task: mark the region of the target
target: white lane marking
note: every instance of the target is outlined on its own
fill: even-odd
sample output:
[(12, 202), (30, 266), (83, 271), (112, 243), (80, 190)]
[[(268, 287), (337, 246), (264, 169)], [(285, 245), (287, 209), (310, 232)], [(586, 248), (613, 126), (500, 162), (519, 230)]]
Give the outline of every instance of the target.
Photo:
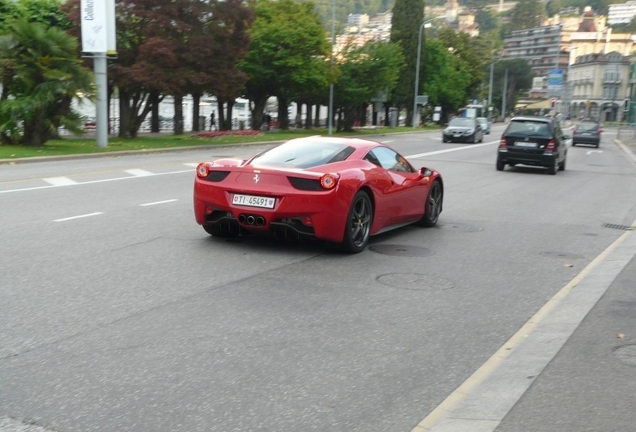
[(153, 173), (145, 170), (139, 169), (128, 169), (130, 170), (125, 170), (125, 172), (131, 174), (131, 175), (140, 177), (147, 176), (152, 176), (155, 174)]
[[(90, 181), (72, 184), (77, 186), (82, 185), (100, 183), (113, 181), (135, 179), (141, 177), (131, 176), (124, 177), (115, 178)], [(28, 191), (35, 190), (47, 189), (52, 188), (57, 186), (38, 186), (40, 187), (23, 188), (19, 189), (15, 189), (0, 191), (0, 194), (14, 192)], [(156, 173), (152, 175), (154, 176), (169, 175), (186, 173), (193, 174), (193, 170), (189, 169), (187, 170), (183, 170), (161, 173)]]
[(464, 146), (441, 150), (423, 153), (406, 156), (408, 158), (417, 158), (434, 155), (463, 150), (471, 149), (480, 147), (499, 143), (499, 141), (494, 141), (485, 143), (477, 144), (472, 144)]
[(43, 180), (53, 186), (65, 186), (77, 184), (77, 182), (67, 177), (55, 177), (51, 178), (44, 178)]
[(55, 222), (59, 222), (71, 220), (75, 219), (82, 218), (99, 215), (103, 214), (103, 212), (94, 212), (96, 213), (84, 214), (86, 215), (81, 215), (65, 218), (57, 219), (53, 221)]
[(178, 199), (169, 199), (171, 200), (166, 200), (155, 202), (140, 204), (140, 206), (148, 206), (167, 203), (178, 201)]
[(593, 153), (603, 153), (603, 151), (601, 150), (591, 150), (586, 152), (586, 155), (589, 155)]
[(194, 167), (196, 168), (198, 165), (198, 163), (184, 163), (183, 165), (187, 166)]
[[(441, 150), (417, 154), (406, 156), (406, 158), (418, 158), (433, 155), (456, 151), (466, 150), (499, 143), (499, 141), (492, 141), (492, 142), (477, 144), (471, 144), (464, 146)], [(80, 183), (74, 182), (67, 185), (80, 185), (91, 184), (130, 179), (139, 178), (138, 176), (129, 176), (123, 177), (83, 182)], [(25, 188), (0, 191), (0, 194), (14, 192), (28, 191), (33, 190), (46, 189), (57, 186), (42, 186), (40, 187)], [(192, 169), (183, 170), (161, 173), (152, 173), (153, 176), (167, 175), (187, 173), (193, 174)]]

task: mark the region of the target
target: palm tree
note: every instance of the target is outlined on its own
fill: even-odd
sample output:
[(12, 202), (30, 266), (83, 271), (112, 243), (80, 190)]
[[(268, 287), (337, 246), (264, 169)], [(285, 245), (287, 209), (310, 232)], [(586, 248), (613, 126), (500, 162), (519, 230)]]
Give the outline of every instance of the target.
[(76, 39), (57, 27), (47, 27), (41, 24), (20, 19), (8, 24), (8, 33), (0, 37), (0, 73), (3, 89), (0, 99), (0, 141), (4, 144), (20, 144), (38, 147), (43, 146), (46, 141), (56, 136), (58, 128), (62, 126), (76, 133), (81, 133), (82, 118), (70, 108), (72, 100), (82, 95), (94, 99), (95, 87), (92, 73), (82, 65), (77, 55), (78, 43)]

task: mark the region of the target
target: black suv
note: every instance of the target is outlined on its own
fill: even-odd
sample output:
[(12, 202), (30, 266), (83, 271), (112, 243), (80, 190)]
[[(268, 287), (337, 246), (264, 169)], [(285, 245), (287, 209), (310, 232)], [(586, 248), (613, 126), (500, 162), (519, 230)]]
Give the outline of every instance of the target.
[(523, 116), (512, 118), (502, 136), (498, 150), (496, 165), (497, 171), (502, 171), (507, 164), (513, 167), (518, 164), (547, 167), (549, 174), (555, 175), (558, 170), (565, 170), (567, 150), (566, 141), (570, 139), (570, 135), (564, 135), (559, 124), (555, 119), (548, 117)]

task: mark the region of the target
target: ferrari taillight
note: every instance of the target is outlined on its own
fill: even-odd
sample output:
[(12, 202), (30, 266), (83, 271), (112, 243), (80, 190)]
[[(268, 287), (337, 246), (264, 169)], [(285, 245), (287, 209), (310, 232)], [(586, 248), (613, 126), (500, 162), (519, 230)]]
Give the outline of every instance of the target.
[(545, 149), (547, 151), (554, 151), (555, 149), (555, 142), (552, 138), (548, 143)]
[(209, 171), (208, 167), (206, 163), (201, 163), (197, 166), (196, 170), (197, 176), (200, 178), (205, 178), (208, 176), (209, 172)]
[(337, 182), (337, 175), (327, 173), (320, 177), (320, 182), (321, 186), (325, 189), (332, 189), (336, 186)]

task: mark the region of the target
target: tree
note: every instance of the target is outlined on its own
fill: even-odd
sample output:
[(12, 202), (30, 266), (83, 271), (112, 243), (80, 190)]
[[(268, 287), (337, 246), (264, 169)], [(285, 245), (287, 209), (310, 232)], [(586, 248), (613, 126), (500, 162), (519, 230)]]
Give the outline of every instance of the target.
[(340, 73), (334, 88), (334, 101), (343, 116), (343, 120), (338, 126), (338, 130), (352, 131), (356, 113), (360, 107), (365, 108), (376, 95), (387, 89), (393, 89), (397, 82), (404, 63), (403, 55), (399, 47), (392, 43), (378, 41), (368, 43), (361, 47), (348, 47), (343, 53), (338, 65)]
[(475, 14), (475, 19), (479, 27), (480, 34), (483, 34), (499, 28), (500, 24), (499, 21), (498, 14), (490, 8), (479, 8)]
[[(247, 43), (245, 33), (250, 21), (250, 12), (246, 13), (245, 2), (236, 0), (211, 0), (203, 2), (196, 0), (117, 0), (116, 4), (118, 52), (118, 58), (110, 64), (109, 73), (110, 84), (118, 88), (120, 109), (120, 137), (134, 137), (149, 113), (156, 112), (158, 105), (167, 94), (175, 98), (175, 133), (183, 133), (182, 98), (190, 92), (198, 98), (203, 92), (212, 90), (225, 91), (229, 82), (235, 88), (240, 88), (245, 77), (236, 69), (236, 60), (244, 54)], [(73, 23), (72, 34), (79, 34), (80, 13), (78, 0), (70, 0), (62, 6)]]
[(428, 40), (426, 46), (424, 64), (424, 74), (425, 78), (424, 91), (429, 97), (429, 104), (441, 106), (443, 113), (447, 114), (456, 111), (457, 109), (466, 105), (469, 96), (468, 92), (472, 80), (470, 71), (466, 69), (465, 65), (458, 57), (451, 54), (440, 40)]
[(282, 129), (288, 128), (288, 119), (287, 108), (292, 98), (315, 86), (326, 88), (327, 70), (324, 66), (329, 50), (327, 35), (317, 14), (313, 9), (313, 4), (309, 2), (298, 3), (292, 0), (259, 0), (255, 6), (255, 20), (250, 32), (252, 39), (247, 56), (240, 64), (240, 69), (247, 74), (249, 78), (246, 84), (246, 96), (249, 100), (252, 117), (252, 128), (258, 129), (262, 122), (262, 116), (267, 99), (271, 96), (278, 96), (278, 118)]
[(447, 49), (451, 53), (455, 56), (464, 69), (468, 71), (471, 77), (470, 82), (466, 90), (469, 96), (473, 96), (484, 81), (484, 76), (483, 69), (484, 65), (490, 62), (493, 54), (489, 44), (484, 40), (480, 38), (471, 38), (467, 33), (463, 32), (456, 33), (453, 29), (445, 28), (439, 32), (439, 40)]
[(397, 85), (391, 94), (390, 99), (392, 103), (400, 107), (407, 107), (407, 118), (412, 118), (412, 105), (414, 98), (415, 71), (416, 67), (419, 30), (424, 18), (424, 4), (423, 0), (396, 0), (393, 12), (391, 35), (390, 40), (401, 48), (405, 61), (405, 66), (401, 74)]
[(23, 144), (35, 147), (43, 146), (46, 141), (57, 135), (57, 130), (61, 125), (74, 132), (81, 132), (82, 118), (71, 109), (71, 101), (81, 93), (92, 99), (95, 91), (92, 74), (82, 66), (80, 61), (76, 56), (78, 45), (77, 40), (56, 27), (48, 27), (36, 22), (30, 22), (25, 19), (20, 19), (8, 25), (9, 33), (0, 38), (0, 71), (2, 78), (2, 95), (0, 99), (0, 140), (5, 144)]
[(6, 32), (8, 28), (8, 24), (18, 17), (18, 10), (15, 2), (11, 0), (0, 0), (0, 35)]
[(538, 27), (545, 15), (545, 9), (542, 3), (538, 0), (520, 0), (510, 12), (509, 17), (508, 31), (521, 30)]
[(562, 6), (560, 0), (550, 0), (545, 3), (545, 9), (547, 16), (551, 17), (559, 13), (562, 8)]
[(508, 70), (507, 87), (506, 94), (507, 98), (506, 103), (506, 107), (511, 110), (514, 108), (517, 96), (520, 92), (528, 90), (532, 87), (532, 82), (534, 75), (531, 67), (525, 59), (511, 59), (499, 61), (495, 65), (493, 71), (493, 103), (497, 106), (501, 106), (503, 99), (503, 84), (505, 80), (505, 71)]

